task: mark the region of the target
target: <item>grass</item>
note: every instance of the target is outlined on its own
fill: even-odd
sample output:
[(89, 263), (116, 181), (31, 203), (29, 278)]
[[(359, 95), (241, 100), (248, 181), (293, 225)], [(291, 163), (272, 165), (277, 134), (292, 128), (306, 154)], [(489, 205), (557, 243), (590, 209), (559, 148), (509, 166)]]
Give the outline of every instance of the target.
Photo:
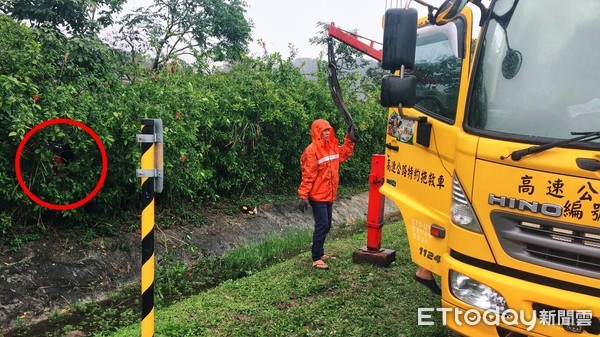
[[(260, 241), (245, 245), (229, 251), (219, 258), (202, 258), (193, 265), (187, 266), (170, 255), (163, 256), (156, 267), (155, 284), (155, 308), (159, 310), (164, 307), (198, 293), (214, 287), (225, 280), (232, 280), (254, 274), (268, 267), (309, 249), (311, 240), (311, 231), (306, 229), (292, 229), (280, 235), (275, 234)], [(110, 299), (99, 303), (93, 302), (75, 306), (62, 315), (52, 315), (49, 321), (36, 326), (23, 326), (10, 336), (40, 336), (51, 337), (64, 336), (65, 332), (78, 330), (86, 332), (88, 336), (108, 336), (118, 328), (133, 324), (139, 320), (140, 311), (139, 284), (133, 284), (109, 295)]]
[[(439, 298), (431, 294), (423, 287), (415, 283), (411, 277), (416, 267), (410, 261), (407, 241), (401, 221), (384, 226), (384, 248), (396, 249), (396, 261), (388, 268), (352, 264), (352, 252), (365, 243), (365, 234), (330, 240), (326, 243), (327, 253), (339, 257), (329, 263), (332, 269), (326, 271), (311, 269), (309, 247), (303, 253), (271, 266), (261, 271), (240, 279), (227, 281), (218, 286), (165, 308), (158, 309), (156, 313), (156, 336), (315, 336), (372, 336), (443, 337), (450, 336), (441, 323), (439, 317), (435, 317), (435, 324), (431, 326), (417, 326), (417, 308), (422, 307), (440, 307)], [(140, 335), (138, 323), (116, 332), (113, 336), (120, 337)], [(262, 252), (254, 256), (259, 259)], [(243, 266), (239, 263), (230, 266)]]
[[(211, 288), (225, 280), (231, 280), (255, 274), (275, 264), (279, 263), (296, 255), (310, 250), (311, 231), (305, 229), (287, 230), (284, 234), (274, 234), (266, 239), (231, 250), (219, 258), (204, 258), (196, 261), (195, 265), (186, 265), (174, 256), (167, 254), (161, 256), (156, 266), (155, 289), (155, 305), (158, 310), (199, 292)], [(118, 328), (132, 324), (139, 320), (139, 284), (132, 284), (107, 295), (108, 299), (101, 302), (92, 302), (75, 305), (59, 313), (51, 314), (48, 321), (32, 325), (23, 320), (23, 324), (8, 336), (52, 337), (62, 336), (69, 331), (85, 331), (87, 335), (108, 336)], [(158, 222), (164, 224), (163, 228), (192, 222), (203, 223), (202, 214), (197, 212), (186, 212), (187, 208), (180, 207), (157, 214)], [(364, 231), (364, 218), (356, 222), (337, 226), (333, 230), (329, 238), (346, 237)], [(79, 238), (84, 244), (97, 236), (92, 228), (82, 232), (72, 229), (67, 232), (69, 237)], [(340, 195), (363, 192), (363, 187), (340, 189)], [(119, 226), (118, 232), (127, 231), (130, 223)], [(198, 250), (195, 246), (184, 247), (180, 249)], [(94, 229), (107, 223), (94, 225)], [(123, 246), (123, 250), (129, 250), (129, 246)], [(273, 196), (273, 201), (279, 200)]]

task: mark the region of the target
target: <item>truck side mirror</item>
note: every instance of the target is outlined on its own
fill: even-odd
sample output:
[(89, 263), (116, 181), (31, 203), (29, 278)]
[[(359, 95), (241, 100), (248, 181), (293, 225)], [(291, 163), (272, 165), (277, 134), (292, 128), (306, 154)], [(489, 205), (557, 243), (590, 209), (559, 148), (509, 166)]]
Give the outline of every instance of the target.
[(439, 8), (436, 13), (434, 19), (436, 25), (443, 25), (450, 22), (456, 18), (461, 12), (470, 0), (445, 0)]
[(417, 81), (415, 76), (407, 76), (403, 77), (392, 75), (382, 77), (380, 100), (381, 105), (386, 108), (402, 106), (404, 107), (411, 108), (416, 104), (416, 87)]
[(413, 69), (415, 62), (415, 58), (417, 31), (417, 10), (413, 8), (390, 8), (385, 12), (384, 21), (384, 28), (382, 54), (382, 69), (393, 71), (400, 70), (403, 65), (408, 69)]

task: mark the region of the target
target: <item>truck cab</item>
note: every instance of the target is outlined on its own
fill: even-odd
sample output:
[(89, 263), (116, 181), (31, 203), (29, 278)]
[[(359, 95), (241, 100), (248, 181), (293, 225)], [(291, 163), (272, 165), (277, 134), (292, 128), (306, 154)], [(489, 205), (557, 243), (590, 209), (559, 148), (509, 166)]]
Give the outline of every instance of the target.
[[(382, 105), (389, 108), (386, 130), (386, 155), (385, 180), (380, 192), (393, 201), (401, 211), (409, 238), (412, 261), (440, 276), (442, 286), (442, 306), (448, 327), (464, 336), (554, 336), (600, 336), (600, 46), (597, 35), (600, 30), (600, 2), (593, 0), (492, 0), (487, 8), (475, 0), (476, 7), (467, 5), (468, 1), (448, 0), (433, 12), (429, 19), (417, 26), (412, 8), (388, 8), (384, 20), (383, 67), (392, 73), (382, 81)], [(497, 315), (473, 324), (464, 312)], [(477, 24), (473, 20), (473, 10), (480, 10), (481, 19)], [(479, 37), (472, 36), (478, 25)]]

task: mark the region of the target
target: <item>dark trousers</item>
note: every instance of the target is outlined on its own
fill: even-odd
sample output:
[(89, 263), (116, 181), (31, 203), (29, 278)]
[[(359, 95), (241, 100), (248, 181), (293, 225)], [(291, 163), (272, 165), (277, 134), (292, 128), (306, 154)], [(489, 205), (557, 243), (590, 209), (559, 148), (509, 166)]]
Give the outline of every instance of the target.
[(310, 201), (312, 209), (315, 226), (313, 234), (312, 253), (312, 260), (315, 261), (319, 260), (324, 254), (324, 244), (326, 237), (330, 230), (332, 222), (332, 207), (333, 203), (323, 202), (318, 202)]

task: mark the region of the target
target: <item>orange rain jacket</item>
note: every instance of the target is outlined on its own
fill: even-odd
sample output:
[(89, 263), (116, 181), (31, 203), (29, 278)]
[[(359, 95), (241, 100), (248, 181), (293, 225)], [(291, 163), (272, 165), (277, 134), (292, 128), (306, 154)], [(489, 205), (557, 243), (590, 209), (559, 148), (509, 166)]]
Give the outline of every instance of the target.
[[(335, 133), (329, 122), (323, 119), (318, 119), (313, 122), (311, 128), (312, 143), (304, 150), (300, 160), (302, 176), (302, 180), (298, 189), (299, 198), (320, 202), (333, 202), (336, 198), (339, 181), (339, 176), (338, 172), (340, 163), (346, 160), (353, 154), (354, 144), (348, 135), (345, 136), (343, 145), (338, 145), (338, 141), (335, 137)], [(322, 131), (326, 129), (331, 129), (329, 139), (321, 139)]]

